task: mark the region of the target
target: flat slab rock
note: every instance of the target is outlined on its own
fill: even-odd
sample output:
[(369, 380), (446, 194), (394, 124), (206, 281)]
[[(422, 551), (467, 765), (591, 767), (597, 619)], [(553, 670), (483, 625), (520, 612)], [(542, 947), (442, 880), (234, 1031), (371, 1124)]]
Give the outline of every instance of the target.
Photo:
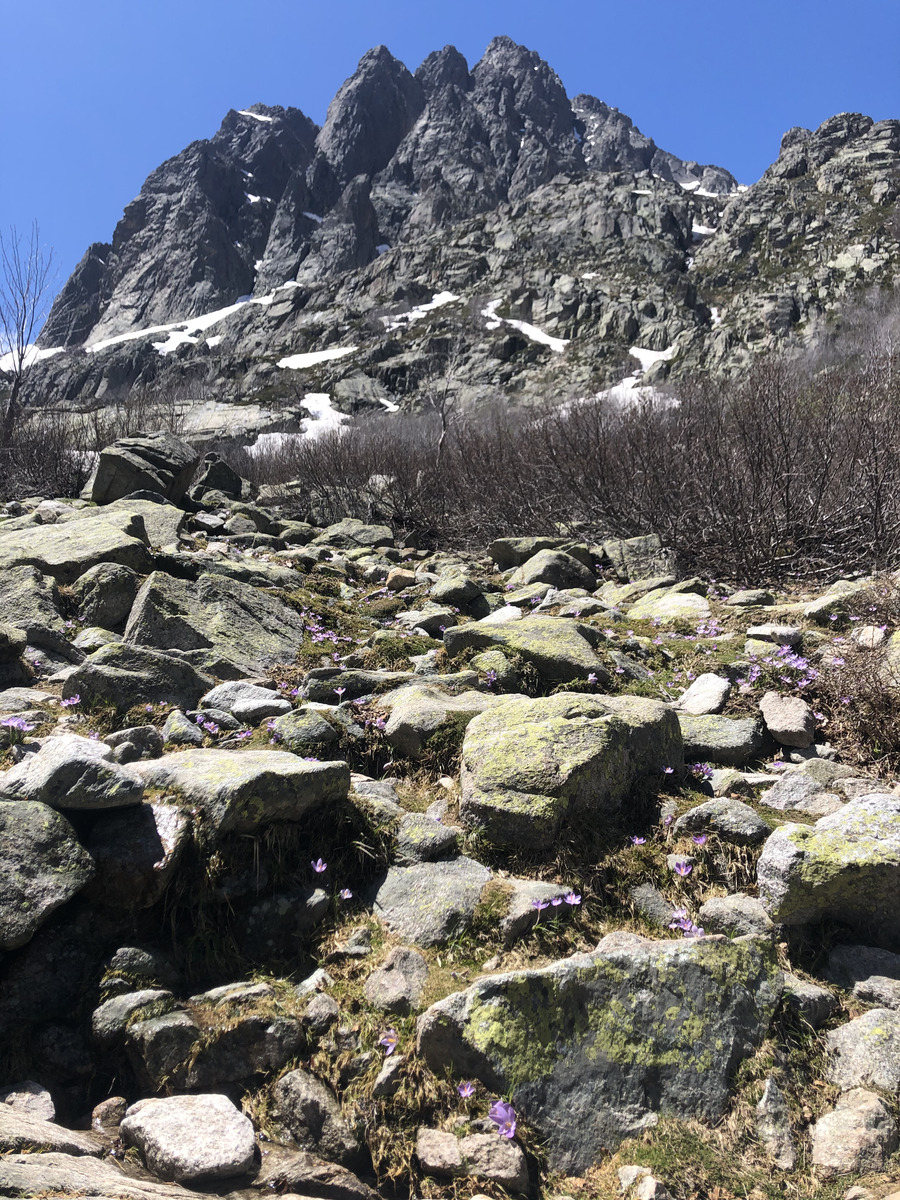
[(46, 738), (38, 752), (29, 756), (0, 776), (0, 800), (28, 800), (67, 810), (93, 810), (116, 809), (140, 804), (144, 789), (143, 780), (130, 769), (111, 761), (112, 748), (105, 743), (74, 735)]
[[(50, 1121), (30, 1115), (5, 1104), (0, 1104), (0, 1153), (16, 1152), (30, 1148), (59, 1152), (68, 1155), (98, 1155), (104, 1152), (105, 1147), (102, 1141), (92, 1134), (64, 1129)], [(0, 1169), (6, 1160), (0, 1158)]]
[(440, 944), (470, 924), (485, 884), (491, 879), (491, 870), (469, 858), (461, 856), (448, 861), (415, 864), (407, 867), (393, 867), (371, 888), (368, 898), (375, 914), (383, 920), (393, 932), (414, 945), (425, 947)]
[(734, 1068), (764, 1039), (780, 998), (782, 981), (771, 942), (765, 939), (707, 937), (681, 942), (652, 940), (624, 932), (605, 936), (594, 953), (573, 956), (541, 969), (487, 977), (428, 1008), (417, 1023), (417, 1049), (434, 1072), (452, 1071), (457, 1079), (475, 1078), (512, 1101), (529, 1119), (547, 1146), (551, 1168), (579, 1174), (623, 1140), (656, 1123), (659, 1115), (715, 1121), (726, 1111)]
[(64, 585), (72, 584), (91, 567), (101, 562), (111, 562), (144, 573), (152, 568), (152, 562), (143, 516), (124, 510), (109, 511), (101, 510), (95, 514), (61, 524), (34, 526), (26, 530), (7, 532), (0, 531), (0, 567), (4, 568), (20, 565), (30, 565)]
[(260, 750), (235, 751), (216, 749), (188, 749), (159, 759), (134, 763), (132, 769), (140, 774), (147, 786), (176, 791), (192, 804), (202, 808), (209, 834), (216, 837), (228, 832), (252, 832), (276, 820), (296, 820), (312, 809), (346, 797), (349, 793), (350, 771), (345, 762), (305, 762), (289, 752)]
[(64, 1152), (11, 1154), (0, 1158), (0, 1192), (7, 1196), (69, 1197), (75, 1195), (101, 1200), (192, 1200), (203, 1200), (203, 1194), (194, 1190), (189, 1191), (177, 1185), (146, 1180), (126, 1175), (115, 1162)]
[(176, 1096), (141, 1101), (129, 1109), (120, 1127), (123, 1142), (139, 1147), (149, 1170), (161, 1178), (181, 1182), (197, 1180), (229, 1178), (245, 1174), (253, 1165), (256, 1147), (253, 1125), (226, 1096), (216, 1094)]
[(518, 654), (535, 668), (545, 682), (584, 679), (591, 673), (608, 680), (607, 672), (593, 645), (594, 631), (576, 622), (564, 618), (530, 617), (505, 624), (475, 621), (445, 631), (443, 640), (450, 658), (469, 648), (481, 650), (496, 648), (505, 649)]

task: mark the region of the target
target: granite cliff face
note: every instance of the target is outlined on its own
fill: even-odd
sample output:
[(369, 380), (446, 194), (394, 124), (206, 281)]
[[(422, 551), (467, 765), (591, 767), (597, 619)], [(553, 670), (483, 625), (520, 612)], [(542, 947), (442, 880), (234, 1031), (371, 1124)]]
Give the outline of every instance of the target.
[(326, 391), (344, 406), (414, 404), (424, 378), (453, 365), (453, 385), (469, 403), (501, 390), (507, 399), (526, 402), (547, 394), (588, 396), (628, 376), (629, 387), (700, 367), (734, 371), (757, 350), (800, 346), (816, 338), (865, 286), (893, 287), (900, 260), (900, 123), (841, 113), (816, 129), (786, 133), (779, 158), (753, 186), (741, 188), (724, 168), (685, 162), (655, 145), (624, 114), (591, 96), (568, 97), (558, 76), (538, 55), (500, 36), (472, 69), (452, 46), (431, 54), (413, 74), (382, 46), (367, 53), (332, 102), (321, 130), (296, 109), (261, 106), (230, 112), (213, 138), (193, 144), (152, 173), (106, 244), (92, 245), (59, 295), (41, 338), (42, 347), (66, 349), (34, 367), (32, 402), (68, 406), (115, 403), (137, 386), (170, 389), (185, 382), (218, 402), (214, 418), (208, 404), (197, 428), (229, 426), (221, 405), (243, 405), (245, 426), (289, 418), (306, 393)]

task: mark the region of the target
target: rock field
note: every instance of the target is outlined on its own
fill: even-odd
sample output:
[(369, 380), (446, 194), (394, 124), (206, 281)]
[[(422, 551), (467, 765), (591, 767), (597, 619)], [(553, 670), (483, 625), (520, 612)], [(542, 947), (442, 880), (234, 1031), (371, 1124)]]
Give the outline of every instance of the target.
[(895, 743), (859, 740), (858, 713), (898, 687), (896, 581), (857, 577), (786, 595), (679, 576), (654, 537), (591, 545), (566, 537), (503, 538), (477, 552), (398, 546), (390, 528), (348, 519), (324, 529), (282, 517), (221, 461), (204, 462), (169, 434), (131, 438), (104, 450), (88, 500), (22, 499), (0, 514), (0, 1195), (174, 1200), (194, 1194), (311, 1196), (329, 1200), (490, 1195), (728, 1200), (785, 1196), (879, 1200), (900, 1190), (900, 794)]

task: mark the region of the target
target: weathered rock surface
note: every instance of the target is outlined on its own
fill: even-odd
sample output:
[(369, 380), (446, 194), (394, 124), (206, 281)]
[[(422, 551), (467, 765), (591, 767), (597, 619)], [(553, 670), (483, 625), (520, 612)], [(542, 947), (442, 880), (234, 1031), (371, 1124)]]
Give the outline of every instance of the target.
[(473, 622), (447, 630), (444, 635), (444, 644), (451, 658), (464, 650), (472, 648), (480, 650), (500, 648), (519, 655), (535, 668), (544, 682), (567, 682), (594, 674), (602, 681), (608, 680), (609, 676), (593, 645), (594, 630), (586, 630), (576, 622), (555, 618), (530, 616), (523, 620), (500, 625), (485, 621)]
[(821, 1176), (827, 1179), (846, 1174), (864, 1174), (882, 1170), (888, 1157), (900, 1144), (897, 1125), (885, 1103), (875, 1094), (862, 1088), (855, 1088), (840, 1097), (833, 1111), (820, 1118), (812, 1128), (812, 1162)]
[(341, 1108), (332, 1092), (319, 1080), (304, 1070), (294, 1070), (281, 1077), (274, 1089), (273, 1100), (277, 1120), (285, 1134), (303, 1150), (312, 1151), (331, 1161), (352, 1166), (360, 1157), (360, 1147), (358, 1137), (341, 1115)]
[(143, 780), (131, 770), (112, 761), (112, 748), (105, 743), (71, 734), (47, 739), (38, 751), (0, 776), (0, 800), (15, 801), (27, 800), (66, 810), (91, 810), (114, 809), (140, 804), (144, 790)]
[(418, 1050), (435, 1071), (450, 1069), (460, 1078), (477, 1077), (531, 1115), (548, 1146), (552, 1166), (565, 1171), (582, 1171), (602, 1153), (655, 1122), (658, 1113), (713, 1120), (726, 1109), (730, 1074), (764, 1036), (780, 996), (781, 980), (770, 945), (763, 940), (706, 938), (683, 943), (660, 942), (622, 933), (607, 935), (593, 954), (577, 955), (543, 969), (491, 977), (432, 1006), (418, 1021)]
[(126, 711), (134, 705), (160, 703), (188, 708), (194, 707), (201, 696), (213, 686), (215, 680), (182, 658), (156, 650), (116, 643), (104, 646), (93, 654), (69, 675), (63, 686), (63, 695), (68, 698), (80, 695), (85, 701), (111, 705), (121, 711)]
[(161, 1178), (183, 1182), (206, 1179), (230, 1178), (246, 1173), (253, 1164), (256, 1147), (252, 1124), (224, 1095), (173, 1096), (142, 1101), (130, 1108), (120, 1127), (122, 1140), (139, 1148), (150, 1170)]
[(132, 766), (148, 786), (170, 790), (182, 795), (187, 803), (201, 807), (208, 834), (214, 838), (229, 832), (253, 832), (274, 821), (298, 819), (312, 809), (346, 797), (349, 791), (350, 771), (344, 762), (306, 762), (287, 752), (263, 750), (231, 751), (214, 749), (178, 751), (158, 760), (143, 761)]
[(900, 950), (900, 913), (896, 901), (900, 885), (900, 796), (874, 793), (849, 802), (833, 815), (825, 816), (811, 826), (788, 824), (776, 829), (764, 846), (757, 870), (760, 897), (774, 922), (798, 926), (830, 917), (863, 933), (870, 943), (891, 950)]
[(421, 863), (406, 867), (393, 867), (370, 888), (369, 897), (374, 911), (396, 934), (417, 946), (426, 947), (442, 943), (470, 924), (485, 884), (491, 879), (491, 871), (468, 857), (461, 856), (455, 859), (433, 863)]
[(829, 1079), (844, 1091), (859, 1087), (874, 1088), (890, 1093), (900, 1088), (900, 1012), (877, 1008), (870, 1010), (826, 1035), (826, 1045), (833, 1056), (828, 1073)]
[(382, 965), (367, 978), (364, 989), (367, 1000), (377, 1009), (402, 1015), (418, 1010), (428, 974), (428, 964), (422, 955), (410, 947), (394, 947)]
[(169, 500), (179, 501), (189, 485), (199, 461), (199, 455), (194, 448), (171, 434), (161, 432), (120, 439), (102, 450), (91, 486), (90, 498), (95, 504), (105, 505), (139, 491), (157, 492)]
[(470, 723), (463, 743), (460, 814), (467, 825), (478, 825), (492, 842), (535, 847), (547, 844), (565, 822), (585, 818), (595, 821), (616, 812), (642, 777), (659, 776), (665, 766), (682, 758), (675, 714), (660, 703), (633, 697), (609, 697), (563, 693), (538, 700), (505, 699)]

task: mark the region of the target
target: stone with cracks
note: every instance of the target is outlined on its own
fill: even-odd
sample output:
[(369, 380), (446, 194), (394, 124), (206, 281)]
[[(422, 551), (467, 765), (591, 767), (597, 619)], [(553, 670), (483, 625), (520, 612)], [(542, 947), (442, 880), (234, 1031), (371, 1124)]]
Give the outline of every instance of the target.
[(690, 808), (675, 821), (673, 828), (676, 834), (693, 834), (712, 833), (724, 841), (738, 845), (755, 845), (765, 841), (772, 829), (750, 806), (740, 801), (729, 798), (718, 798)]
[(900, 1090), (900, 1012), (876, 1007), (825, 1035), (826, 1045), (832, 1057), (828, 1071), (828, 1079), (845, 1091), (858, 1087), (876, 1088), (888, 1093)]
[(679, 713), (679, 720), (684, 746), (684, 757), (686, 762), (698, 761), (740, 767), (759, 755), (764, 745), (764, 735), (761, 721), (755, 718), (735, 718), (718, 715), (693, 716), (686, 713)]
[(426, 947), (442, 943), (471, 923), (484, 886), (491, 879), (491, 873), (486, 867), (464, 856), (447, 861), (417, 864), (407, 867), (392, 867), (371, 886), (367, 897), (376, 916), (380, 917), (395, 934), (416, 945)]
[(89, 657), (67, 677), (62, 689), (65, 699), (79, 694), (85, 702), (110, 705), (122, 712), (138, 704), (163, 704), (186, 708), (194, 708), (200, 697), (214, 685), (214, 679), (180, 657), (160, 651), (118, 643), (104, 646)]
[(765, 843), (757, 868), (758, 894), (774, 922), (794, 926), (831, 918), (864, 934), (867, 942), (889, 950), (900, 951), (900, 906), (896, 903), (900, 890), (900, 796), (875, 793), (850, 801), (837, 812), (822, 818), (811, 826), (790, 823), (776, 829)]
[(900, 1009), (900, 955), (881, 949), (858, 945), (837, 945), (829, 953), (823, 976), (829, 981), (851, 991), (856, 998), (885, 1008)]
[(193, 447), (170, 433), (158, 432), (119, 439), (101, 452), (95, 475), (91, 483), (90, 499), (96, 504), (105, 505), (138, 491), (156, 492), (173, 501), (180, 500), (189, 486), (199, 461), (200, 456)]
[(682, 761), (681, 745), (676, 715), (662, 703), (640, 698), (563, 693), (540, 699), (504, 698), (469, 724), (463, 741), (460, 814), (466, 825), (479, 827), (492, 843), (540, 848), (567, 823), (584, 817), (594, 823), (616, 813), (641, 778), (661, 776), (664, 766)]
[(132, 770), (111, 761), (112, 748), (104, 743), (72, 734), (46, 739), (38, 752), (27, 757), (0, 777), (0, 800), (29, 800), (66, 810), (91, 810), (116, 809), (141, 804), (144, 790), (143, 780)]
[(306, 624), (299, 615), (275, 596), (257, 588), (217, 574), (205, 573), (195, 582), (178, 579), (160, 572), (153, 572), (145, 581), (135, 600), (124, 633), (124, 643), (168, 651), (207, 652), (219, 676), (234, 678), (265, 674), (276, 662), (291, 661), (304, 637)]
[(141, 1152), (149, 1170), (163, 1179), (186, 1183), (195, 1180), (230, 1178), (246, 1173), (253, 1165), (256, 1147), (252, 1124), (226, 1096), (215, 1094), (176, 1096), (141, 1101), (129, 1109), (120, 1127), (121, 1138), (128, 1145), (136, 1145)]
[(245, 681), (234, 681), (217, 686), (203, 696), (199, 703), (200, 707), (221, 709), (229, 713), (238, 720), (250, 724), (257, 724), (267, 717), (276, 717), (293, 712), (291, 702), (279, 695), (276, 691)]
[[(101, 1200), (189, 1200), (189, 1196), (199, 1197), (200, 1193), (186, 1191), (177, 1185), (126, 1176), (120, 1166), (109, 1158), (99, 1160), (86, 1154), (76, 1158), (77, 1150), (65, 1152), (13, 1154), (0, 1159), (0, 1187), (5, 1195), (56, 1197), (81, 1196)], [(98, 1141), (96, 1153), (101, 1153), (108, 1142)]]
[(344, 1166), (352, 1166), (360, 1157), (360, 1146), (357, 1136), (342, 1114), (340, 1105), (332, 1092), (321, 1081), (305, 1071), (297, 1069), (284, 1074), (273, 1089), (272, 1100), (274, 1116), (283, 1133), (303, 1150), (312, 1151), (331, 1161), (337, 1162)]
[(833, 1111), (820, 1118), (811, 1128), (812, 1150), (811, 1160), (819, 1175), (826, 1179), (845, 1174), (867, 1174), (883, 1170), (887, 1159), (900, 1145), (897, 1124), (883, 1100), (875, 1094), (862, 1088), (855, 1088), (840, 1097)]
[(11, 950), (25, 944), (54, 911), (78, 893), (93, 875), (95, 867), (90, 855), (79, 843), (72, 827), (64, 817), (44, 804), (24, 800), (13, 803), (0, 803), (0, 843), (4, 847), (0, 859), (0, 950)]
[(407, 685), (380, 697), (378, 703), (390, 712), (384, 731), (388, 743), (399, 753), (418, 759), (427, 747), (430, 737), (443, 727), (457, 726), (461, 740), (462, 730), (468, 721), (497, 703), (497, 697), (470, 689), (457, 695), (450, 694), (437, 682), (428, 681)]
[(50, 1121), (18, 1110), (0, 1102), (0, 1154), (25, 1150), (56, 1152), (71, 1155), (98, 1155), (104, 1152), (103, 1142), (87, 1133), (64, 1129)]
[(764, 1039), (780, 998), (781, 976), (770, 941), (711, 937), (681, 942), (655, 941), (624, 932), (605, 936), (594, 953), (574, 956), (541, 969), (488, 977), (432, 1006), (417, 1022), (417, 1048), (432, 1071), (451, 1070), (456, 1078), (478, 1078), (492, 1090), (512, 1099), (547, 1145), (552, 1169), (579, 1174), (624, 1140), (655, 1124), (661, 1116), (717, 1121), (728, 1105), (730, 1080), (736, 1067)]
[(234, 751), (215, 749), (191, 749), (170, 754), (160, 759), (135, 763), (132, 769), (140, 774), (147, 785), (181, 794), (188, 805), (200, 807), (206, 835), (214, 839), (229, 832), (251, 833), (276, 821), (297, 820), (311, 810), (345, 798), (349, 794), (350, 772), (345, 762), (306, 762), (288, 752), (269, 750)]
[(560, 550), (545, 549), (538, 552), (517, 568), (508, 582), (516, 586), (522, 586), (535, 583), (545, 583), (559, 589), (570, 588), (583, 588), (591, 592), (596, 586), (596, 578), (593, 572), (575, 557)]
[(703, 673), (696, 678), (685, 691), (677, 702), (677, 707), (680, 711), (690, 715), (706, 715), (720, 713), (730, 694), (731, 686), (728, 680), (713, 673)]

